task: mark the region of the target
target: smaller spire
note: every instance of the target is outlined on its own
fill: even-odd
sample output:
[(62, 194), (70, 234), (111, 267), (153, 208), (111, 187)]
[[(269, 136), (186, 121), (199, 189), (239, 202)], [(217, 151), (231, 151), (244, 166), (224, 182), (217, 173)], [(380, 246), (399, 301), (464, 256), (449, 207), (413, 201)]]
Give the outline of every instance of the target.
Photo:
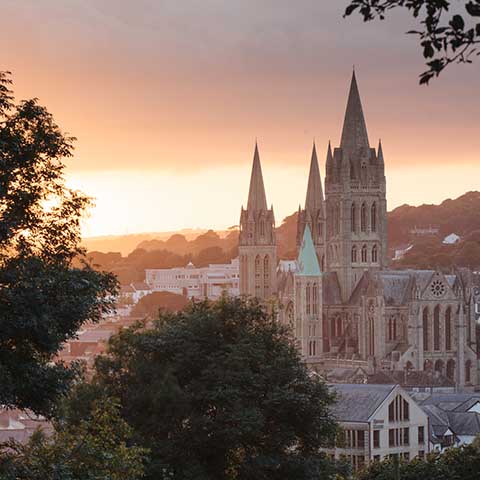
[(305, 205), (305, 210), (312, 212), (314, 212), (322, 208), (323, 202), (323, 192), (319, 168), (315, 144), (314, 142), (313, 144), (309, 175), (307, 191)]
[(322, 274), (317, 255), (314, 245), (309, 225), (307, 224), (305, 228), (297, 262), (298, 268), (296, 274), (304, 276), (319, 276)]
[(332, 152), (331, 143), (331, 141), (329, 140), (327, 152), (326, 164), (326, 168), (327, 172), (331, 172), (334, 165), (334, 160)]
[(380, 164), (384, 164), (384, 159), (382, 145), (381, 140), (380, 138), (379, 142), (377, 156), (379, 165)]
[(247, 209), (251, 213), (254, 211), (267, 210), (267, 203), (260, 160), (260, 159), (257, 141), (256, 140), (250, 183)]

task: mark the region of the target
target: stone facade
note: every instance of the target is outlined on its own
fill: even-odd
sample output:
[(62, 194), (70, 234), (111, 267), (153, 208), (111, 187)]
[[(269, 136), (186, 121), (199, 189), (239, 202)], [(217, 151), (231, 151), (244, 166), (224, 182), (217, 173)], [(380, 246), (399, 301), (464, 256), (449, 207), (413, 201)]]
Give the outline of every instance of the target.
[[(299, 209), (297, 235), (299, 258), (296, 268), (277, 269), (273, 210), (267, 207), (258, 151), (256, 146), (247, 211), (242, 208), (240, 223), (240, 292), (264, 299), (275, 298), (280, 306), (279, 319), (293, 326), (302, 354), (308, 363), (319, 370), (328, 370), (332, 365), (355, 368), (362, 367), (371, 372), (383, 370), (430, 371), (439, 376), (445, 376), (461, 387), (478, 385), (475, 325), (474, 287), (472, 273), (466, 269), (458, 269), (448, 274), (431, 270), (392, 270), (388, 268), (386, 185), (382, 144), (376, 149), (370, 147), (355, 73), (352, 79), (340, 145), (333, 150), (328, 146), (326, 164), (325, 195), (324, 199), (315, 145), (312, 154), (305, 206)], [(319, 266), (320, 273), (315, 279), (306, 277), (298, 265), (305, 245), (312, 242), (317, 258), (308, 260)], [(306, 308), (312, 300), (313, 284), (322, 304), (313, 312), (313, 307)]]

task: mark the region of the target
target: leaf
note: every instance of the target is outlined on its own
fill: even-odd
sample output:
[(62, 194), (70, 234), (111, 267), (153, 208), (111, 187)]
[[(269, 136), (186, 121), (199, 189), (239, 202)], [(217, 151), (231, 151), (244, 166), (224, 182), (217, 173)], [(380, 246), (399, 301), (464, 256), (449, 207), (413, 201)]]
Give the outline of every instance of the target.
[(452, 20), (450, 22), (451, 27), (455, 30), (463, 30), (465, 26), (465, 23), (461, 15), (454, 15), (452, 18)]
[(345, 10), (344, 17), (351, 15), (357, 8), (358, 10), (359, 5), (357, 4), (352, 4), (348, 6), (347, 7)]
[(480, 16), (480, 3), (477, 1), (476, 3), (478, 4), (474, 4), (473, 1), (471, 1), (467, 3), (465, 7), (468, 13), (472, 16)]

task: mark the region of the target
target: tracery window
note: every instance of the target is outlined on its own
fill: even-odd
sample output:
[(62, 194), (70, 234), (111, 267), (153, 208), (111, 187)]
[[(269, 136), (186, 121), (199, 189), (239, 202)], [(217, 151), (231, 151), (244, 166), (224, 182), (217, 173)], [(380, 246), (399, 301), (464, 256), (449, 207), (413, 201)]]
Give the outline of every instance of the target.
[(371, 207), (371, 230), (372, 232), (376, 232), (377, 226), (377, 214), (376, 203), (374, 202)]
[(366, 207), (365, 203), (362, 203), (361, 208), (361, 216), (360, 214), (361, 220), (361, 230), (362, 232), (366, 232), (366, 225), (367, 221), (366, 214)]

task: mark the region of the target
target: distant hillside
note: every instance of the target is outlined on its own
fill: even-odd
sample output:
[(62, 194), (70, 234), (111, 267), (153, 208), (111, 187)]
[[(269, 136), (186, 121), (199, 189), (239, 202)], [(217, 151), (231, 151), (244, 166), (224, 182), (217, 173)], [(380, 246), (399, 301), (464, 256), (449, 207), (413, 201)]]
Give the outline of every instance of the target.
[[(447, 199), (439, 205), (423, 205), (416, 207), (404, 205), (388, 213), (388, 229), (390, 253), (403, 246), (415, 245), (400, 262), (394, 262), (393, 266), (426, 268), (441, 267), (447, 269), (454, 265), (467, 266), (480, 269), (480, 192), (469, 192), (456, 199)], [(127, 237), (111, 237), (105, 240), (108, 253), (100, 248), (89, 252), (88, 256), (93, 264), (99, 268), (114, 272), (123, 284), (143, 280), (145, 268), (169, 268), (186, 265), (190, 260), (197, 266), (227, 262), (238, 255), (238, 230), (233, 229), (225, 232), (205, 231), (191, 231), (187, 233), (131, 235)], [(279, 259), (293, 259), (296, 255), (296, 242), (297, 212), (284, 219), (276, 231)], [(433, 226), (438, 229), (438, 234), (425, 237), (411, 235), (412, 228), (423, 229)], [(461, 237), (461, 241), (455, 245), (442, 245), (442, 239), (450, 233), (455, 233)], [(85, 245), (101, 245), (87, 240)], [(115, 249), (116, 241), (123, 249)], [(128, 244), (130, 250), (124, 250)]]

